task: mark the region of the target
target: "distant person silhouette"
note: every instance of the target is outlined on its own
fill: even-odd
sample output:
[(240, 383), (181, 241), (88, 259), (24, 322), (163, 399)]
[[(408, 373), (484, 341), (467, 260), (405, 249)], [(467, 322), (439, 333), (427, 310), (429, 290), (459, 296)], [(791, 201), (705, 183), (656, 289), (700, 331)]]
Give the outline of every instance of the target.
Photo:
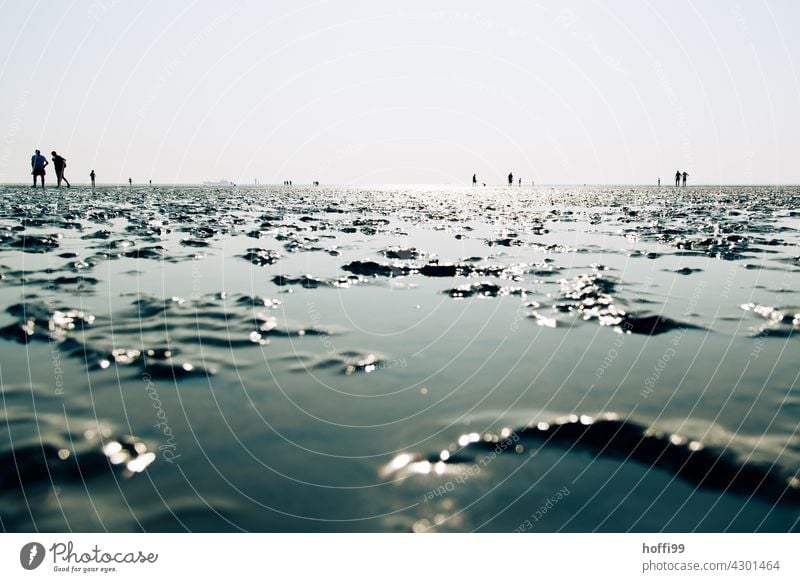
[(129, 177), (129, 186), (132, 186), (132, 178)]
[(522, 180), (520, 177), (518, 182), (520, 187), (522, 186)]
[(658, 185), (660, 188), (661, 184), (661, 180), (662, 179), (658, 178)]
[(508, 185), (511, 186), (513, 185), (513, 173), (509, 173), (508, 178)]
[(41, 155), (41, 151), (37, 149), (31, 159), (31, 163), (33, 179), (33, 188), (36, 188), (37, 176), (41, 177), (42, 188), (45, 188), (45, 167), (50, 164), (45, 157)]
[(57, 182), (57, 187), (61, 187), (62, 179), (66, 184), (68, 188), (70, 185), (64, 174), (65, 169), (66, 165), (66, 159), (55, 152), (57, 151), (52, 151), (51, 154), (53, 156), (52, 159), (56, 174)]
[(682, 174), (682, 184), (685, 188), (687, 184), (688, 173), (684, 171)]
[(675, 185), (676, 187), (680, 185), (680, 181), (681, 175), (680, 171), (678, 170), (675, 175)]
[(96, 175), (94, 170), (91, 170), (90, 174), (91, 184), (92, 188), (95, 188), (95, 181)]
[(473, 186), (476, 186), (477, 184), (477, 175), (475, 174), (473, 174), (472, 181)]

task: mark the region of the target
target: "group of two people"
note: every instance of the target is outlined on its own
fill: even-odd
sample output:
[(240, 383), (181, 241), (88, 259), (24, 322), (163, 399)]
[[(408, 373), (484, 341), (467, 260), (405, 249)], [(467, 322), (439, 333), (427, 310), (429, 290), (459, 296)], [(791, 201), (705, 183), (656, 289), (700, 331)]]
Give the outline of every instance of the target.
[[(37, 184), (37, 177), (40, 177), (43, 189), (45, 184), (44, 178), (45, 176), (45, 169), (49, 164), (48, 160), (41, 154), (40, 150), (37, 149), (31, 159), (32, 172), (33, 178), (33, 187), (35, 188)], [(66, 166), (66, 159), (62, 156), (58, 155), (56, 151), (51, 152), (53, 164), (55, 169), (58, 187), (60, 187), (62, 180), (66, 183), (67, 187), (71, 187), (69, 183), (64, 174)]]

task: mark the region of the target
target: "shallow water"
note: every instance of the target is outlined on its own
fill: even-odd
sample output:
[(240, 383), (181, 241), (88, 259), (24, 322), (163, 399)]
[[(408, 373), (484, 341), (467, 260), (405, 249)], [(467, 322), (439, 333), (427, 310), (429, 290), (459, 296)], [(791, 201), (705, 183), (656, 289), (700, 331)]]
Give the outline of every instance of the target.
[(800, 527), (798, 348), (800, 337), (800, 188), (741, 187), (697, 188), (586, 187), (498, 188), (406, 187), (229, 189), (174, 187), (42, 190), (0, 186), (0, 380), (2, 384), (0, 524), (5, 531), (797, 531)]

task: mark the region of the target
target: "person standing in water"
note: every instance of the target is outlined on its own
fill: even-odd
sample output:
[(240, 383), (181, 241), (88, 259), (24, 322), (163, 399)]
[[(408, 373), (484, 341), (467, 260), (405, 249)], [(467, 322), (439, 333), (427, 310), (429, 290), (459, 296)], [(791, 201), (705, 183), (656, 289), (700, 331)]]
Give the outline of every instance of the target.
[(90, 173), (91, 185), (94, 190), (95, 187), (95, 181), (96, 175), (94, 170), (92, 169)]
[(686, 187), (687, 186), (687, 182), (688, 174), (685, 170), (682, 174), (682, 183), (683, 187)]
[(477, 185), (477, 175), (475, 174), (473, 174), (472, 181), (472, 185), (475, 186)]
[(66, 178), (64, 174), (65, 169), (66, 165), (66, 159), (56, 153), (56, 150), (51, 152), (53, 164), (55, 168), (57, 183), (57, 187), (60, 188), (62, 180), (66, 183), (67, 187), (70, 187), (70, 184)]
[(680, 184), (680, 180), (681, 176), (680, 170), (677, 170), (675, 176), (675, 185), (677, 188)]
[(132, 186), (132, 178), (129, 177), (129, 186)]
[(508, 185), (511, 186), (513, 185), (513, 173), (510, 172), (508, 176)]
[(41, 176), (42, 189), (46, 186), (44, 178), (45, 174), (45, 167), (50, 164), (45, 157), (41, 155), (41, 151), (37, 149), (31, 159), (31, 163), (33, 179), (33, 188), (36, 188), (37, 176)]
[(661, 184), (661, 180), (662, 179), (658, 178), (658, 185), (660, 188)]
[(518, 183), (521, 188), (522, 185), (522, 180), (523, 179), (519, 178)]

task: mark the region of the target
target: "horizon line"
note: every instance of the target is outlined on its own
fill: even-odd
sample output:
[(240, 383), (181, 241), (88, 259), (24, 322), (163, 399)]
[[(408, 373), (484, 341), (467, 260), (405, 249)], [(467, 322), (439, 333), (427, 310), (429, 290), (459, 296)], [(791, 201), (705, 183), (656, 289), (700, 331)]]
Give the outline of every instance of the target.
[[(686, 186), (676, 186), (671, 183), (660, 184), (654, 183), (602, 182), (566, 183), (515, 184), (510, 186), (505, 183), (487, 183), (483, 185), (474, 185), (469, 182), (425, 182), (343, 183), (315, 184), (303, 182), (290, 185), (278, 183), (260, 183), (256, 184), (251, 182), (223, 184), (198, 182), (156, 182), (152, 183), (138, 182), (109, 182), (100, 184), (96, 184), (95, 188), (123, 186), (191, 186), (218, 187), (261, 187), (276, 186), (289, 188), (293, 187), (308, 186), (320, 188), (328, 187), (407, 186), (460, 186), (478, 189), (498, 186), (512, 189), (545, 187), (578, 187), (601, 186), (647, 186), (667, 188), (681, 188), (727, 186), (800, 186), (800, 183), (755, 182), (749, 183), (697, 183)], [(0, 186), (25, 186), (34, 189), (29, 182), (8, 182), (0, 181)], [(91, 182), (75, 182), (76, 186), (85, 186), (91, 188)], [(57, 185), (47, 185), (46, 189), (52, 188), (59, 189)], [(60, 189), (70, 190), (69, 186)], [(36, 189), (42, 188), (37, 185)]]

